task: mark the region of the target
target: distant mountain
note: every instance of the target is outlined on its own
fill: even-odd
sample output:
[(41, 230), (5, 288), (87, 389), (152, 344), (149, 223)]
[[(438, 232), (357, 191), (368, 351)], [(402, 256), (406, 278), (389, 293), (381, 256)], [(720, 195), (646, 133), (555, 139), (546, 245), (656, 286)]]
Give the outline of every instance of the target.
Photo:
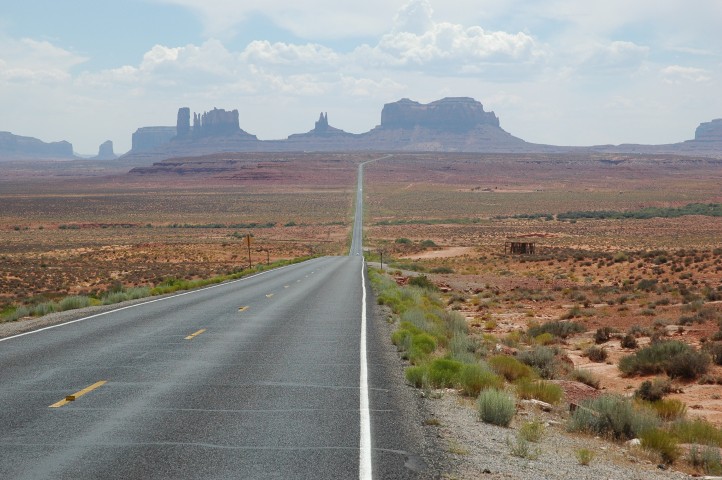
[(226, 152), (276, 152), (301, 151), (316, 152), (339, 151), (401, 151), (503, 153), (557, 153), (587, 151), (610, 153), (626, 153), (700, 155), (722, 158), (722, 119), (700, 124), (694, 140), (668, 145), (604, 145), (589, 147), (574, 147), (533, 144), (512, 135), (501, 128), (501, 122), (494, 112), (487, 112), (479, 101), (468, 97), (449, 97), (426, 104), (420, 103), (406, 98), (384, 105), (381, 114), (381, 123), (366, 133), (352, 134), (330, 125), (327, 113), (322, 113), (312, 129), (305, 133), (291, 135), (285, 140), (262, 141), (240, 128), (238, 110), (227, 111), (215, 108), (202, 114), (194, 113), (192, 125), (190, 108), (179, 108), (176, 127), (143, 127), (133, 135), (133, 149), (124, 158), (131, 160), (159, 161), (168, 158), (197, 156)]
[(0, 160), (12, 160), (30, 158), (44, 158), (73, 159), (74, 157), (72, 144), (66, 141), (55, 142), (47, 143), (35, 138), (15, 135), (9, 132), (0, 132)]

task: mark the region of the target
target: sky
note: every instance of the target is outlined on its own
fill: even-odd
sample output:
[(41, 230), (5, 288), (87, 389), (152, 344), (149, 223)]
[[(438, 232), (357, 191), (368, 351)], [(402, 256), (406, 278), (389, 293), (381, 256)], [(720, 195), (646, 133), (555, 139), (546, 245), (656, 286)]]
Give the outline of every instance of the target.
[(50, 141), (68, 140), (80, 154), (94, 154), (104, 140), (113, 140), (116, 154), (130, 150), (132, 132), (143, 126), (174, 125), (179, 106), (200, 112), (216, 108), (239, 109), (241, 128), (263, 139), (279, 139), (311, 130), (320, 112), (328, 112), (330, 125), (351, 132), (362, 133), (379, 124), (383, 104), (407, 98), (426, 103), (448, 96), (472, 97), (497, 114), (505, 131), (531, 142), (560, 145), (590, 145), (631, 143), (662, 144), (691, 139), (698, 124), (722, 117), (722, 1), (718, 0), (443, 0), (320, 0), (251, 2), (247, 0), (28, 0), (5, 3), (0, 12), (0, 130)]

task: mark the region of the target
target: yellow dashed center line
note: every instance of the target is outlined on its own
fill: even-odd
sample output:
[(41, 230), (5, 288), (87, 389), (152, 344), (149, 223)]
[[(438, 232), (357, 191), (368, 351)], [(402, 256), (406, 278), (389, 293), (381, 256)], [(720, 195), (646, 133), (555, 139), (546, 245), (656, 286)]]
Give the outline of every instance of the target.
[(289, 288), (289, 285), (286, 285), (282, 288), (286, 289)]
[(243, 306), (239, 307), (238, 311), (241, 312), (247, 311), (246, 310), (250, 307), (246, 306)]
[(266, 297), (269, 298), (273, 297), (275, 295), (272, 293), (268, 294), (267, 293)]
[(89, 392), (98, 388), (108, 382), (104, 380), (103, 381), (99, 381), (71, 395), (66, 396), (65, 399), (59, 401), (49, 406), (49, 408), (58, 408), (63, 406), (73, 401)]
[(191, 340), (195, 338), (197, 336), (205, 332), (207, 330), (205, 329), (201, 329), (196, 332), (184, 338), (187, 340)]

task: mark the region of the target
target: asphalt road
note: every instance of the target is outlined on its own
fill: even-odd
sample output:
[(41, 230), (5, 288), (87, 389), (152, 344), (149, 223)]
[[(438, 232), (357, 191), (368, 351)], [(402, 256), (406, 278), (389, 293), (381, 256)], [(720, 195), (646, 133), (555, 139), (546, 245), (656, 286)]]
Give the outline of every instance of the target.
[[(26, 479), (170, 478), (389, 479), (433, 476), (418, 455), (426, 448), (418, 417), (387, 347), (389, 334), (372, 314), (373, 302), (364, 273), (359, 207), (349, 256), (317, 259), (213, 287), (148, 302), (80, 321), (0, 340), (0, 478)], [(362, 198), (360, 176), (358, 198)]]

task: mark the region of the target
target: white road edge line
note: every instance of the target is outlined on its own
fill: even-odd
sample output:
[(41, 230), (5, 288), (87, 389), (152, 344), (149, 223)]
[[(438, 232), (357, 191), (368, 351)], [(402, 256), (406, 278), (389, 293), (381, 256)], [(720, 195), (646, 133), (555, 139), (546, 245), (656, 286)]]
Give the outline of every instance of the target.
[(142, 306), (157, 302), (163, 301), (178, 297), (196, 293), (228, 285), (250, 279), (261, 275), (267, 273), (281, 270), (299, 264), (292, 264), (254, 274), (250, 276), (235, 280), (181, 293), (128, 306), (115, 309), (62, 323), (57, 324), (42, 328), (3, 338), (0, 338), (0, 342), (9, 340), (51, 329), (60, 327), (106, 315), (128, 309)]
[(364, 274), (365, 268), (365, 260), (361, 262), (362, 298), (362, 312), (361, 325), (360, 348), (360, 447), (359, 480), (372, 480), (371, 444), (371, 435), (368, 384), (367, 349), (366, 330), (367, 318), (365, 276)]

